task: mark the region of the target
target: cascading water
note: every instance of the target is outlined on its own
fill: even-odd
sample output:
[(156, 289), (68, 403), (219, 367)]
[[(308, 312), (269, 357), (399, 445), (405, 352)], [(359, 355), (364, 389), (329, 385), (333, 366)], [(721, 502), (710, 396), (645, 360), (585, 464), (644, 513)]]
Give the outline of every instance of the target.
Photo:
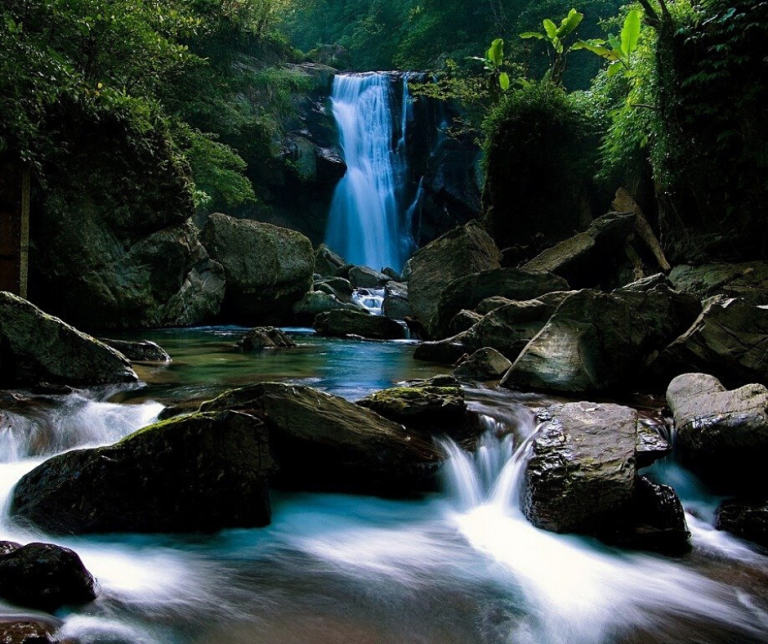
[(349, 170), (336, 188), (332, 203), (325, 242), (353, 264), (369, 266), (378, 270), (388, 266), (400, 271), (410, 251), (410, 234), (404, 224), (406, 167), (405, 140), (409, 109), (406, 76), (403, 92), (402, 120), (397, 126), (400, 131), (396, 131), (393, 116), (392, 76), (381, 73), (338, 75), (334, 81), (332, 98), (333, 112), (339, 128), (341, 148)]

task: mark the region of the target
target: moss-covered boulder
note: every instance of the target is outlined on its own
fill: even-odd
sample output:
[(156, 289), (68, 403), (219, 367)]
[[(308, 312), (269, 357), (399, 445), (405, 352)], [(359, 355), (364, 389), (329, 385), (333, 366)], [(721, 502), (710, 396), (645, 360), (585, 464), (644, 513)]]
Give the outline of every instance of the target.
[(26, 300), (7, 292), (0, 292), (0, 386), (8, 387), (21, 386), (31, 386), (44, 383), (80, 386), (90, 386), (119, 383), (134, 382), (139, 380), (127, 359), (119, 352), (70, 326), (61, 320), (45, 313)]
[(283, 348), (293, 348), (297, 346), (295, 342), (283, 331), (274, 327), (256, 327), (248, 332), (236, 345), (241, 351), (250, 352), (264, 349)]
[(325, 336), (336, 337), (359, 336), (364, 338), (381, 340), (394, 339), (404, 339), (406, 335), (406, 329), (396, 321), (386, 317), (371, 315), (365, 312), (345, 310), (333, 310), (316, 316), (314, 327), (318, 334)]
[(71, 451), (49, 459), (22, 478), (14, 490), (11, 513), (17, 521), (28, 522), (52, 534), (75, 534), (124, 532), (169, 533), (210, 532), (225, 528), (265, 526), (271, 521), (267, 479), (276, 469), (269, 450), (266, 428), (260, 420), (247, 414), (223, 411), (188, 416), (159, 423), (140, 430), (112, 446)]

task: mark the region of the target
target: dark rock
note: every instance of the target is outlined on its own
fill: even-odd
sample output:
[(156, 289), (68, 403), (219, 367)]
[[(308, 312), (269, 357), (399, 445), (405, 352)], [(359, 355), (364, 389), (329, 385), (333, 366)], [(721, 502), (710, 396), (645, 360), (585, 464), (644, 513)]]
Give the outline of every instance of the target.
[(565, 280), (550, 273), (526, 271), (514, 268), (503, 268), (480, 272), (459, 278), (444, 289), (439, 299), (436, 326), (440, 333), (445, 333), (452, 318), (462, 309), (472, 310), (488, 297), (499, 296), (514, 300), (530, 300), (554, 291), (566, 291), (570, 288)]
[(389, 496), (411, 495), (434, 486), (434, 477), (441, 459), (439, 451), (428, 441), (422, 439), (401, 425), (392, 422), (370, 410), (340, 398), (304, 386), (266, 383), (227, 392), (218, 398), (202, 405), (201, 411), (240, 410), (261, 417), (268, 427), (271, 450), (280, 465), (280, 474), (274, 480), (283, 487), (304, 490), (334, 491)]
[(512, 365), (512, 363), (500, 353), (492, 348), (487, 347), (478, 350), (465, 361), (459, 364), (453, 373), (458, 377), (464, 377), (472, 379), (485, 381), (492, 380), (498, 380), (503, 377)]
[(349, 280), (354, 288), (367, 288), (372, 289), (385, 287), (383, 286), (392, 279), (380, 272), (364, 266), (355, 266), (349, 272)]
[(293, 320), (293, 305), (300, 301), (306, 292), (311, 290), (315, 259), (311, 243), (306, 237), (294, 231), (248, 220), (240, 220), (221, 214), (211, 214), (202, 233), (202, 240), (211, 255), (223, 265), (227, 282), (223, 313), (230, 320), (243, 323), (282, 324)]
[(100, 341), (109, 346), (115, 349), (131, 361), (140, 362), (171, 362), (171, 356), (157, 344), (153, 342), (145, 340), (139, 341), (130, 341), (101, 338)]
[(658, 273), (653, 275), (637, 280), (618, 289), (621, 291), (630, 291), (645, 292), (656, 289), (658, 287), (674, 288), (674, 286), (666, 276), (662, 273)]
[(669, 486), (657, 484), (642, 476), (637, 478), (634, 502), (626, 514), (624, 526), (619, 525), (614, 542), (623, 546), (636, 549), (658, 551), (668, 554), (679, 554), (688, 550), (690, 536), (683, 506), (674, 489)]
[(740, 298), (749, 304), (757, 306), (768, 304), (768, 262), (749, 262), (737, 264), (708, 264), (700, 266), (681, 265), (674, 268), (670, 274), (670, 280), (678, 290), (689, 293), (703, 299), (722, 294), (732, 298)]
[(409, 292), (410, 303), (415, 316), (423, 325), (428, 333), (432, 335), (437, 333), (438, 306), (443, 290), (458, 279), (474, 273), (499, 267), (499, 252), (493, 241), (478, 222), (472, 222), (464, 226), (453, 230), (418, 251), (410, 261)]
[(0, 292), (0, 385), (9, 387), (35, 385), (42, 382), (57, 385), (89, 386), (119, 383), (134, 382), (138, 380), (127, 359), (120, 353), (52, 316), (48, 315), (27, 301), (7, 292)]
[(473, 311), (465, 310), (460, 310), (453, 318), (449, 324), (447, 330), (449, 337), (453, 337), (459, 334), (466, 332), (483, 319), (482, 315)]
[(208, 532), (225, 528), (265, 526), (271, 521), (266, 477), (274, 473), (275, 467), (268, 448), (266, 429), (258, 419), (242, 413), (219, 412), (192, 415), (155, 424), (133, 434), (113, 446), (72, 451), (51, 458), (22, 478), (14, 491), (12, 513), (17, 520), (27, 521), (53, 534), (74, 534), (116, 532)]
[(360, 336), (364, 338), (385, 340), (386, 339), (405, 339), (406, 331), (400, 324), (386, 317), (374, 316), (367, 313), (343, 310), (334, 310), (329, 312), (320, 314), (316, 317), (314, 327), (320, 335), (335, 337)]
[(672, 446), (659, 432), (656, 427), (641, 420), (638, 424), (637, 431), (637, 444), (636, 448), (637, 466), (639, 470), (648, 467), (658, 460), (662, 459), (672, 453)]
[(25, 546), (7, 547), (7, 542), (0, 555), (0, 597), (10, 602), (21, 606), (53, 612), (66, 605), (76, 605), (88, 603), (94, 600), (98, 594), (98, 586), (93, 576), (89, 573), (76, 553), (66, 548), (50, 544), (32, 543)]
[(619, 291), (609, 294), (592, 290), (583, 290), (571, 295), (563, 301), (538, 335), (526, 346), (503, 381), (503, 385), (513, 387), (517, 386), (564, 392), (601, 391), (638, 384), (644, 376), (643, 367), (651, 354), (687, 328), (699, 312), (699, 302), (694, 298), (661, 287), (648, 292)]
[(61, 644), (59, 639), (55, 635), (56, 628), (41, 621), (26, 620), (20, 621), (6, 621), (0, 616), (0, 644)]
[(251, 330), (235, 345), (242, 350), (248, 352), (269, 348), (293, 348), (297, 346), (295, 342), (282, 330), (272, 327), (258, 327)]
[(399, 282), (391, 281), (385, 286), (384, 299), (382, 309), (383, 314), (387, 317), (392, 319), (403, 320), (412, 315), (412, 313), (408, 297), (408, 285)]
[(763, 474), (763, 466), (768, 456), (768, 390), (764, 385), (751, 384), (729, 392), (715, 377), (705, 374), (693, 373), (679, 376), (671, 382), (667, 391), (667, 401), (674, 415), (676, 434), (675, 447), (682, 463), (696, 472), (704, 481), (721, 490), (730, 491), (762, 489), (768, 494), (768, 485)]
[(324, 292), (328, 294), (336, 296), (340, 301), (348, 303), (352, 302), (352, 296), (354, 289), (351, 283), (346, 279), (338, 277), (328, 277), (314, 282), (313, 288), (316, 291)]
[(414, 352), (414, 359), (446, 365), (453, 365), (466, 354), (471, 353), (471, 349), (462, 341), (463, 334), (439, 341), (423, 342), (417, 346)]
[(717, 513), (717, 529), (727, 531), (739, 537), (756, 543), (768, 549), (768, 501), (756, 501), (730, 500), (721, 505)]
[(391, 268), (388, 267), (383, 269), (382, 273), (391, 279), (391, 281), (398, 283), (404, 283), (404, 278), (402, 274), (398, 272)]
[(320, 244), (315, 253), (314, 271), (324, 277), (331, 277), (335, 276), (338, 270), (346, 266), (346, 262), (343, 258), (333, 251), (325, 244)]
[(513, 303), (513, 300), (499, 296), (493, 296), (483, 300), (475, 307), (475, 311), (482, 316), (487, 314), (503, 306), (508, 305)]
[(362, 311), (361, 307), (354, 303), (342, 301), (335, 295), (320, 291), (313, 291), (305, 294), (303, 298), (293, 306), (293, 310), (299, 320), (308, 320), (311, 324), (314, 320), (316, 315), (336, 310), (340, 310), (358, 312)]

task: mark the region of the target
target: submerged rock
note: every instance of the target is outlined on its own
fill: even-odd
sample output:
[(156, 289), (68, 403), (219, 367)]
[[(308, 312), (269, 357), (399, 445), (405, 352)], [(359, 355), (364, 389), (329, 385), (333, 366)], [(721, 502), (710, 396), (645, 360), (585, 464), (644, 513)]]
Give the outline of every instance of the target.
[(21, 606), (52, 612), (66, 605), (86, 604), (94, 600), (98, 594), (98, 585), (77, 554), (69, 549), (51, 544), (33, 543), (24, 546), (7, 542), (0, 542), (0, 598)]
[(125, 357), (113, 349), (58, 319), (45, 313), (26, 300), (6, 292), (0, 292), (0, 386), (8, 387), (37, 385), (43, 383), (58, 385), (87, 386), (136, 382), (138, 378)]
[(434, 445), (401, 425), (393, 422), (370, 410), (340, 398), (304, 386), (273, 383), (265, 383), (230, 391), (200, 407), (202, 411), (239, 410), (262, 418), (268, 428), (271, 449), (280, 467), (280, 472), (273, 480), (284, 488), (314, 491), (331, 491), (389, 496), (409, 496), (435, 486), (434, 478), (442, 457)]
[(674, 415), (676, 434), (676, 449), (682, 462), (697, 473), (706, 482), (722, 490), (763, 490), (768, 494), (768, 485), (763, 474), (763, 467), (768, 457), (768, 388), (754, 383), (729, 392), (715, 377), (705, 374), (693, 373), (679, 376), (670, 383), (666, 395), (668, 404)]
[(171, 356), (157, 344), (148, 340), (134, 341), (117, 340), (102, 338), (100, 341), (118, 351), (130, 360), (138, 362), (171, 362)]
[(248, 352), (269, 348), (293, 348), (297, 346), (295, 342), (283, 331), (274, 327), (257, 327), (249, 331), (236, 345), (239, 349)]
[(730, 500), (721, 505), (717, 513), (717, 529), (729, 532), (736, 536), (756, 543), (768, 549), (768, 501), (740, 500)]
[(359, 336), (364, 338), (385, 340), (390, 339), (403, 339), (407, 336), (405, 328), (393, 320), (386, 317), (370, 315), (366, 313), (343, 310), (336, 310), (321, 314), (316, 317), (314, 327), (319, 335), (335, 337), (346, 337), (350, 335)]
[(26, 521), (52, 534), (74, 534), (120, 532), (210, 532), (225, 528), (265, 526), (270, 522), (270, 508), (266, 480), (276, 469), (268, 448), (266, 427), (257, 419), (244, 413), (218, 412), (192, 415), (155, 424), (133, 434), (112, 446), (71, 451), (49, 459), (21, 479), (13, 495), (12, 514), (18, 521)]
[(453, 373), (458, 377), (462, 377), (484, 381), (501, 379), (511, 367), (512, 363), (500, 353), (493, 348), (487, 347), (478, 350), (467, 359), (459, 364)]

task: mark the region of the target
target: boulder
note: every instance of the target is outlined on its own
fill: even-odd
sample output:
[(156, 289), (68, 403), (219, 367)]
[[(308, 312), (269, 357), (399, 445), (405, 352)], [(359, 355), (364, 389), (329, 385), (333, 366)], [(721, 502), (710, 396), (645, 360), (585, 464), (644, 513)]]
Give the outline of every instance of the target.
[(323, 278), (314, 282), (313, 287), (314, 291), (323, 292), (334, 296), (342, 302), (349, 303), (353, 302), (352, 297), (354, 289), (351, 283), (346, 279), (338, 277), (332, 277), (330, 278)]
[(257, 419), (244, 413), (217, 412), (187, 416), (158, 423), (136, 432), (112, 446), (71, 451), (49, 459), (22, 478), (14, 491), (11, 511), (16, 520), (29, 522), (52, 534), (75, 534), (117, 532), (175, 533), (216, 531), (224, 528), (265, 526), (270, 522), (270, 507), (266, 480), (276, 469), (268, 448), (266, 427)]
[(411, 317), (412, 313), (408, 297), (408, 285), (399, 282), (391, 281), (385, 286), (384, 299), (382, 309), (383, 314), (387, 317), (392, 319), (403, 320), (407, 317)]
[(387, 282), (391, 281), (391, 278), (380, 272), (365, 266), (354, 266), (349, 272), (349, 280), (354, 288), (368, 288), (372, 289), (384, 287)]
[(391, 268), (387, 267), (382, 270), (382, 273), (389, 278), (392, 282), (401, 283), (406, 282), (402, 274), (398, 272)]
[(316, 317), (314, 327), (319, 335), (334, 337), (346, 337), (352, 335), (370, 339), (384, 340), (389, 339), (404, 339), (406, 335), (406, 329), (398, 323), (386, 317), (376, 316), (361, 312), (342, 310), (334, 310), (329, 312), (320, 314)]
[(464, 226), (454, 229), (421, 249), (409, 261), (410, 271), (408, 278), (410, 303), (415, 316), (424, 327), (428, 333), (433, 335), (437, 333), (438, 306), (443, 290), (458, 279), (481, 271), (499, 268), (500, 253), (494, 242), (479, 222), (471, 222)]
[(759, 488), (768, 492), (768, 485), (763, 474), (763, 466), (768, 456), (768, 388), (754, 383), (729, 392), (714, 376), (698, 373), (680, 375), (670, 383), (666, 395), (668, 404), (673, 413), (676, 433), (675, 446), (682, 463), (697, 473), (706, 483), (725, 491), (735, 491)]
[(565, 280), (551, 273), (527, 271), (515, 268), (499, 268), (461, 277), (445, 288), (439, 298), (436, 326), (441, 333), (445, 333), (452, 318), (462, 309), (473, 310), (487, 297), (500, 296), (512, 300), (530, 300), (554, 291), (566, 291), (570, 288)]
[(657, 273), (632, 282), (621, 287), (618, 291), (631, 291), (644, 292), (652, 290), (658, 287), (675, 288), (671, 281), (662, 273)]
[(311, 242), (301, 234), (291, 230), (249, 220), (241, 220), (221, 214), (211, 214), (202, 233), (202, 240), (211, 256), (222, 264), (226, 277), (227, 285), (223, 308), (225, 319), (241, 323), (282, 324), (293, 320), (293, 306), (311, 289), (315, 259)]
[(460, 378), (465, 378), (483, 381), (498, 380), (503, 377), (512, 365), (510, 361), (495, 349), (487, 347), (478, 350), (474, 353), (466, 360), (460, 363), (458, 367), (454, 370), (454, 375)]
[(0, 292), (0, 387), (32, 386), (43, 382), (58, 385), (93, 386), (108, 384), (136, 382), (138, 378), (125, 357), (110, 347), (68, 325), (58, 318), (48, 315), (26, 300), (6, 292)]
[(101, 342), (111, 347), (119, 352), (131, 361), (138, 362), (171, 362), (171, 356), (157, 344), (148, 340), (134, 341), (119, 340), (100, 338)]
[(472, 351), (463, 341), (464, 334), (461, 334), (444, 340), (423, 342), (418, 345), (414, 352), (414, 359), (429, 362), (453, 366), (463, 357)]
[(86, 604), (94, 600), (98, 594), (98, 584), (85, 567), (77, 554), (69, 549), (51, 544), (33, 543), (24, 546), (3, 541), (0, 545), (0, 598), (20, 606), (53, 612), (66, 605)]
[(716, 525), (718, 530), (723, 530), (731, 533), (738, 537), (754, 542), (768, 549), (768, 501), (762, 500), (735, 500), (725, 501), (718, 509)]
[(346, 260), (332, 250), (325, 244), (320, 244), (315, 252), (314, 268), (314, 272), (324, 277), (332, 277), (336, 275), (338, 270), (346, 266)]
[(263, 383), (228, 392), (200, 407), (206, 412), (228, 409), (243, 411), (263, 419), (269, 430), (270, 447), (280, 466), (280, 474), (273, 479), (278, 485), (291, 489), (369, 494), (385, 496), (408, 496), (435, 486), (434, 479), (441, 460), (441, 453), (431, 442), (370, 410), (340, 398), (304, 386), (273, 383)]
[(700, 303), (694, 298), (662, 287), (647, 292), (617, 291), (609, 294), (593, 290), (579, 291), (566, 298), (543, 328), (523, 350), (502, 382), (503, 386), (566, 392), (604, 391), (638, 384), (644, 375), (643, 368), (650, 355), (688, 327), (700, 311)]
[(657, 374), (668, 378), (695, 370), (713, 374), (731, 386), (755, 382), (768, 384), (768, 354), (765, 349), (768, 344), (768, 308), (755, 306), (743, 300), (718, 297), (706, 301), (702, 312), (689, 329), (662, 351), (652, 365)]
[(650, 466), (655, 462), (671, 454), (672, 452), (672, 446), (660, 433), (655, 425), (647, 421), (642, 420), (638, 423), (637, 432), (636, 456), (638, 469), (642, 469)]
[(452, 319), (447, 328), (447, 332), (450, 338), (452, 338), (467, 331), (477, 324), (483, 319), (482, 315), (473, 311), (465, 310), (461, 310)]
[(613, 539), (608, 539), (624, 547), (636, 549), (658, 551), (669, 554), (679, 554), (689, 549), (690, 533), (688, 529), (683, 505), (672, 487), (655, 483), (643, 476), (637, 477), (634, 499), (623, 520), (618, 523), (618, 528)]
[(513, 303), (513, 300), (499, 296), (493, 296), (483, 300), (475, 307), (475, 311), (482, 316), (487, 314), (503, 306)]
[(683, 265), (676, 266), (671, 272), (669, 277), (676, 289), (689, 293), (703, 299), (718, 295), (725, 295), (730, 298), (740, 298), (749, 304), (757, 306), (768, 304), (768, 262), (750, 262), (735, 264), (708, 264), (699, 266)]
[(248, 352), (271, 348), (293, 348), (297, 346), (295, 342), (282, 330), (272, 327), (258, 327), (251, 330), (238, 342), (236, 346), (243, 351)]
[(294, 313), (300, 321), (306, 320), (313, 321), (316, 315), (336, 310), (340, 310), (357, 312), (361, 312), (361, 307), (354, 303), (342, 301), (335, 295), (320, 291), (312, 291), (305, 294), (303, 298), (293, 306)]
[(7, 619), (0, 616), (0, 644), (61, 644), (60, 640), (55, 636), (56, 627), (50, 624), (45, 623), (37, 619), (20, 620), (10, 617), (8, 619), (13, 621), (4, 621)]
[(624, 249), (635, 228), (635, 215), (631, 213), (609, 213), (593, 221), (587, 230), (565, 240), (546, 250), (523, 266), (528, 271), (550, 272), (564, 278), (575, 288), (594, 287), (600, 285), (611, 270), (626, 259)]

